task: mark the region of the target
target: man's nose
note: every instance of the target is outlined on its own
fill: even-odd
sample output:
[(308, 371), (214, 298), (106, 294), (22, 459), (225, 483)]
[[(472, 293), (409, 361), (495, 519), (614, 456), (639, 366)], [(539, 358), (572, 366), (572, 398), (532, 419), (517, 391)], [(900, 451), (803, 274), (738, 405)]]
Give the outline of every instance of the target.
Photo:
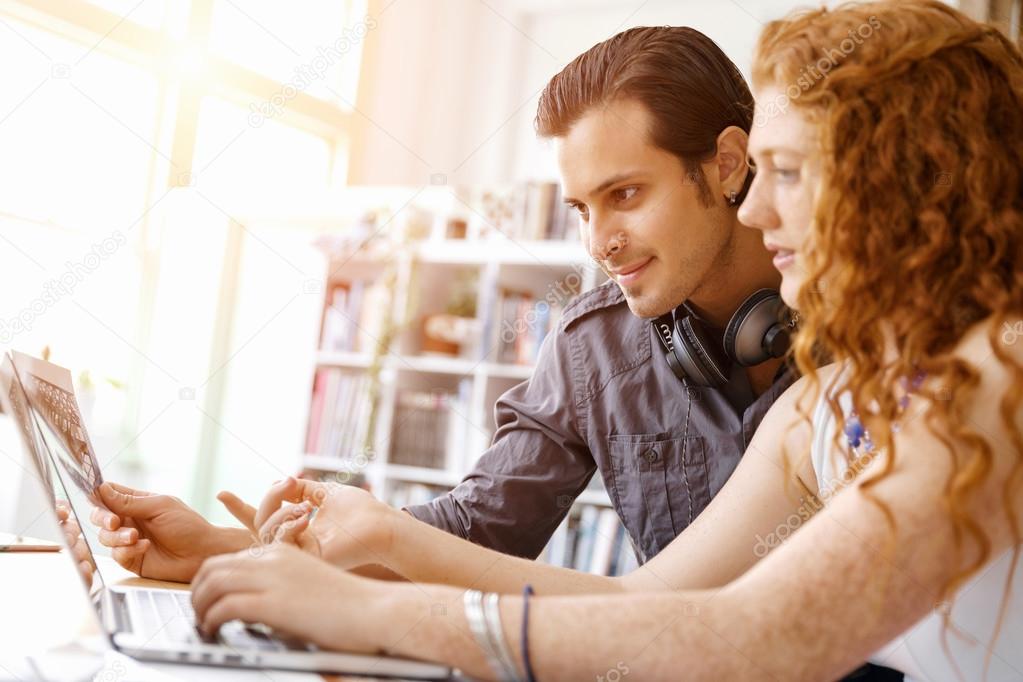
[(624, 249), (629, 241), (626, 233), (620, 226), (608, 224), (602, 225), (591, 220), (590, 256), (596, 260), (603, 262), (613, 257)]

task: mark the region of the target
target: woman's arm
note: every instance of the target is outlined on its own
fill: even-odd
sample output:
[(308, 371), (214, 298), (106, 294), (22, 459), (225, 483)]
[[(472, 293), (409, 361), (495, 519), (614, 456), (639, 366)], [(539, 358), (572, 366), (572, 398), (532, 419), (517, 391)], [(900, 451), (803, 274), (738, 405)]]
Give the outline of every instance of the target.
[[(957, 542), (943, 502), (951, 459), (943, 442), (928, 431), (923, 412), (908, 415), (895, 439), (897, 456), (893, 471), (872, 488), (872, 493), (890, 509), (897, 524), (891, 532), (883, 512), (854, 485), (837, 493), (829, 504), (780, 547), (739, 578), (721, 589), (652, 594), (535, 598), (531, 608), (529, 643), (538, 679), (598, 678), (623, 665), (642, 680), (674, 680), (681, 676), (693, 680), (817, 680), (838, 678), (939, 605), (943, 588), (956, 569), (975, 557), (968, 552), (955, 564)], [(475, 647), (460, 646), (450, 631), (414, 622), (415, 615), (427, 613), (429, 603), (456, 603), (459, 592), (430, 588), (435, 591), (389, 595), (382, 619), (402, 619), (410, 629), (389, 651), (449, 662), (485, 676)], [(971, 422), (995, 448), (993, 467), (968, 512), (982, 525), (990, 540), (988, 559), (993, 559), (1013, 544), (1001, 490), (1016, 455), (996, 411), (977, 404), (968, 409)], [(501, 601), (505, 634), (517, 651), (522, 610), (521, 598), (508, 596)], [(1002, 395), (1007, 381), (986, 376), (977, 390), (980, 395)], [(462, 614), (456, 608), (453, 630), (465, 629)], [(1017, 414), (1017, 428), (1023, 428), (1023, 414)], [(870, 475), (880, 461), (860, 475)]]
[[(793, 513), (809, 518), (818, 508), (812, 501), (798, 497), (797, 474), (815, 493), (816, 483), (808, 460), (790, 474), (786, 488), (781, 444), (784, 437), (791, 453), (805, 453), (809, 443), (809, 426), (796, 415), (795, 403), (804, 386), (802, 380), (789, 388), (765, 415), (742, 460), (726, 485), (689, 528), (651, 561), (621, 579), (600, 576), (507, 555), (474, 544), (429, 525), (377, 501), (364, 491), (293, 480), (275, 486), (260, 508), (263, 518), (284, 501), (312, 500), (321, 506), (310, 530), (319, 535), (324, 557), (344, 569), (360, 565), (359, 574), (382, 578), (381, 568), (415, 582), (467, 587), (502, 593), (517, 593), (530, 583), (539, 595), (581, 594), (711, 587), (723, 585), (745, 571), (765, 554), (773, 532)], [(262, 524), (273, 528), (290, 514), (285, 507)], [(831, 376), (828, 368), (821, 379)]]

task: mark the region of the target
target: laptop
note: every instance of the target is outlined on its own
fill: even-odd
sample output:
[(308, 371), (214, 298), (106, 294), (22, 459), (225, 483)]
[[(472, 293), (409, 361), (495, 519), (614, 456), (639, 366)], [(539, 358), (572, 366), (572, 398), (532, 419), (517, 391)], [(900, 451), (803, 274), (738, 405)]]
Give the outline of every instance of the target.
[[(430, 680), (450, 679), (451, 671), (448, 667), (406, 659), (340, 653), (321, 650), (311, 644), (280, 636), (264, 626), (233, 621), (224, 625), (214, 640), (203, 640), (197, 629), (189, 591), (108, 584), (98, 569), (90, 584), (82, 583), (111, 647), (141, 661), (172, 662), (246, 668), (261, 668)], [(95, 528), (83, 521), (89, 518), (92, 505), (101, 504), (96, 488), (102, 483), (102, 475), (76, 400), (69, 370), (15, 351), (5, 355), (0, 366), (0, 400), (6, 413), (12, 417), (46, 498), (43, 505), (56, 522), (56, 505), (63, 500), (80, 525), (93, 565), (100, 566), (92, 552), (98, 541)], [(75, 563), (65, 544), (64, 551)]]

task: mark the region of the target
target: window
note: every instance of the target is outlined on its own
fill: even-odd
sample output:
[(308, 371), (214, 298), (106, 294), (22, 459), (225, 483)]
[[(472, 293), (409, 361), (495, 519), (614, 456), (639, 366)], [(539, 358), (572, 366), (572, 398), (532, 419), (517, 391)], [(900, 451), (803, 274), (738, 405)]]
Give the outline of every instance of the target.
[[(0, 7), (0, 79), (0, 257), (4, 275), (0, 289), (0, 345), (38, 354), (48, 347), (55, 362), (72, 368), (79, 382), (94, 440), (111, 477), (131, 483), (183, 490), (208, 488), (198, 456), (200, 433), (217, 414), (203, 415), (203, 390), (225, 315), (221, 295), (226, 267), (258, 267), (253, 246), (233, 237), (232, 219), (256, 214), (298, 212), (344, 183), (349, 143), (349, 111), (355, 96), (362, 42), (370, 24), (365, 0), (307, 0), (301, 8), (271, 0), (65, 0), (9, 0)], [(277, 253), (308, 245), (309, 233), (275, 235)], [(258, 329), (260, 309), (243, 296), (246, 323)], [(258, 272), (239, 272), (233, 277), (240, 282), (258, 281)]]

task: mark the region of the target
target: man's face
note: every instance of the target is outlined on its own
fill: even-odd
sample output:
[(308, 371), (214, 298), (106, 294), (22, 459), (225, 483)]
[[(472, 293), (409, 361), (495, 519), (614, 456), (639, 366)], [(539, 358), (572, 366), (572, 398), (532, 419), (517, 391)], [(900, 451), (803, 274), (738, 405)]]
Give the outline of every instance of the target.
[(623, 100), (590, 110), (562, 137), (555, 138), (554, 144), (560, 170), (564, 200), (579, 211), (582, 240), (589, 253), (622, 290), (634, 315), (649, 319), (668, 312), (696, 293), (712, 271), (728, 259), (736, 224), (720, 193), (713, 162), (702, 167), (710, 185), (712, 206), (703, 204), (699, 185), (688, 177), (681, 159), (650, 142), (651, 117), (645, 106), (634, 100)]
[(815, 151), (816, 129), (799, 108), (791, 107), (781, 112), (772, 110), (768, 104), (782, 100), (783, 94), (776, 86), (756, 92), (756, 115), (749, 142), (749, 156), (757, 170), (748, 194), (739, 210), (738, 217), (743, 224), (761, 230), (766, 248), (775, 253), (774, 264), (782, 276), (780, 294), (787, 305), (794, 308), (798, 292), (806, 279), (805, 257), (812, 244), (814, 198), (820, 183), (819, 161)]

